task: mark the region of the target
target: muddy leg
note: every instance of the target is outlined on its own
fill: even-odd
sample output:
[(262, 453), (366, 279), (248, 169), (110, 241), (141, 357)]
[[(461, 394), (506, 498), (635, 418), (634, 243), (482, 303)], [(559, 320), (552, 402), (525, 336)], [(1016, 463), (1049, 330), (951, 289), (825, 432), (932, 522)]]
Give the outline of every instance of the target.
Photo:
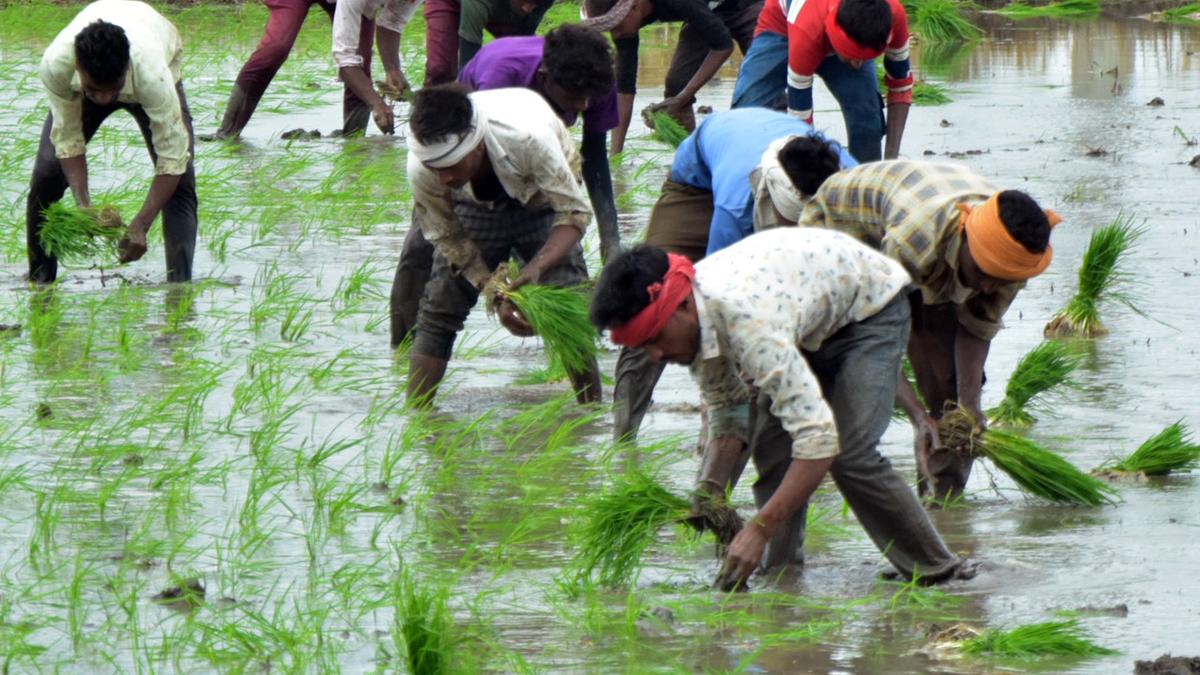
[(395, 274), (390, 294), (390, 318), (391, 322), (390, 339), (391, 348), (396, 348), (408, 337), (416, 325), (421, 299), (432, 272), (434, 252), (433, 246), (427, 242), (415, 220), (404, 241)]
[[(918, 294), (914, 294), (910, 303), (912, 314), (912, 329), (908, 344), (908, 352), (918, 387), (932, 417), (939, 419), (946, 403), (957, 399), (957, 381), (954, 357), (955, 336), (957, 331), (957, 314), (953, 304), (923, 305)], [(938, 500), (952, 498), (962, 493), (969, 478), (974, 459), (949, 449), (938, 449), (930, 452), (928, 460), (929, 473), (935, 483), (929, 486), (923, 476), (918, 476), (918, 491), (921, 496), (931, 495)]]

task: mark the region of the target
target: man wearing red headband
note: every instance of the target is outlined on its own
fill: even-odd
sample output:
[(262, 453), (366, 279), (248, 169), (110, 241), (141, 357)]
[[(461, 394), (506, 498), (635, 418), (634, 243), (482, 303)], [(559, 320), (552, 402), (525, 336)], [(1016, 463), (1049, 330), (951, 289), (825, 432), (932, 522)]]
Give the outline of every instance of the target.
[(962, 493), (970, 474), (972, 457), (938, 447), (937, 421), (947, 401), (956, 401), (975, 415), (980, 430), (986, 421), (980, 403), (985, 361), (991, 341), (1002, 327), (1001, 319), (1025, 281), (1041, 273), (1053, 258), (1049, 240), (1052, 227), (1061, 219), (1053, 211), (1044, 211), (1030, 196), (1016, 190), (999, 191), (973, 171), (963, 165), (896, 160), (867, 164), (835, 174), (825, 181), (800, 216), (799, 225), (835, 229), (871, 244), (904, 266), (919, 288), (920, 296), (913, 295), (913, 324), (908, 353), (926, 408), (921, 405), (905, 377), (899, 383), (900, 400), (914, 426), (920, 493), (931, 492), (939, 500)]
[[(935, 580), (955, 574), (963, 562), (947, 548), (913, 492), (876, 447), (888, 425), (909, 324), (908, 276), (898, 263), (841, 233), (811, 229), (782, 228), (753, 235), (692, 265), (686, 258), (645, 245), (633, 249), (606, 267), (595, 291), (589, 318), (618, 345), (645, 349), (652, 359), (689, 365), (710, 413), (710, 434), (696, 487), (719, 501), (737, 478), (747, 445), (759, 475), (753, 489), (759, 510), (731, 542), (718, 585), (730, 587), (745, 581), (755, 569), (801, 561), (806, 502), (828, 471), (874, 543), (904, 576)], [(751, 430), (748, 391), (743, 376), (759, 389)]]
[[(851, 154), (860, 162), (880, 160), (880, 138), (887, 134), (883, 158), (897, 158), (912, 96), (913, 79), (909, 58), (909, 33), (905, 11), (899, 0), (789, 0), (767, 0), (759, 16), (754, 40), (741, 65), (731, 107), (773, 107), (786, 89), (788, 112), (813, 124), (813, 76), (820, 76), (840, 104), (846, 126)], [(883, 54), (888, 92), (886, 125), (873, 61)]]

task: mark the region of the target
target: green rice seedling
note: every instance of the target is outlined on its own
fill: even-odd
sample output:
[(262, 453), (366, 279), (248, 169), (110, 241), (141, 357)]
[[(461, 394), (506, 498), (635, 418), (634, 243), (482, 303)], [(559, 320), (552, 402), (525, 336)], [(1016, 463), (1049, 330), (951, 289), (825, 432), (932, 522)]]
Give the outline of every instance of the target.
[[(509, 289), (501, 282), (498, 292), (510, 299), (520, 313), (530, 324), (543, 343), (550, 359), (559, 361), (568, 372), (583, 373), (592, 367), (600, 350), (598, 334), (588, 319), (588, 296), (583, 288), (560, 287), (540, 284), (527, 284), (516, 289)], [(509, 278), (515, 276), (510, 265)]]
[(1109, 332), (1100, 321), (1100, 305), (1109, 300), (1115, 300), (1137, 311), (1122, 287), (1128, 279), (1128, 274), (1121, 266), (1145, 229), (1134, 225), (1132, 217), (1120, 213), (1113, 222), (1096, 230), (1092, 235), (1081, 262), (1078, 274), (1078, 288), (1068, 304), (1046, 325), (1044, 333), (1046, 337), (1080, 337), (1091, 338), (1105, 335)]
[(1039, 6), (1031, 6), (1022, 2), (1013, 2), (999, 9), (998, 12), (1010, 18), (1018, 20), (1041, 17), (1060, 18), (1080, 18), (1096, 16), (1100, 11), (1100, 0), (1062, 0)]
[(983, 32), (962, 15), (962, 5), (956, 0), (907, 0), (904, 4), (914, 31), (920, 35), (927, 42), (939, 42), (970, 41), (977, 40)]
[(678, 148), (689, 133), (677, 120), (667, 113), (655, 111), (650, 115), (654, 130), (653, 135), (655, 139), (668, 145), (673, 148)]
[(1012, 478), (1022, 490), (1057, 503), (1094, 506), (1115, 502), (1116, 492), (1111, 486), (1079, 470), (1063, 458), (1020, 436), (996, 429), (988, 429), (978, 436), (974, 435), (972, 415), (961, 408), (946, 413), (939, 422), (939, 432), (943, 444), (948, 448), (989, 459), (998, 468)]
[(1146, 475), (1165, 475), (1174, 471), (1186, 471), (1200, 466), (1200, 445), (1194, 442), (1190, 431), (1185, 423), (1179, 421), (1169, 426), (1140, 445), (1133, 453), (1114, 463), (1101, 467), (1100, 471), (1114, 471), (1124, 473), (1142, 473)]
[(962, 651), (967, 654), (1014, 658), (1031, 658), (1043, 656), (1098, 656), (1116, 654), (1116, 650), (1103, 647), (1092, 642), (1075, 620), (1036, 623), (1018, 627), (1011, 630), (989, 629), (976, 637), (965, 640), (962, 644)]
[(405, 655), (405, 661), (409, 671), (414, 675), (438, 675), (454, 672), (454, 655), (457, 645), (456, 635), (458, 631), (448, 607), (449, 588), (418, 588), (416, 581), (409, 572), (403, 571), (394, 585), (393, 596), (395, 611), (392, 635), (397, 650)]
[(1044, 341), (1024, 356), (1018, 364), (1006, 386), (1004, 398), (998, 406), (987, 411), (988, 418), (994, 423), (1016, 426), (1030, 426), (1035, 420), (1028, 410), (1037, 405), (1032, 400), (1049, 390), (1062, 385), (1071, 386), (1070, 376), (1080, 363), (1080, 356), (1071, 352), (1065, 344), (1052, 341)]
[(688, 500), (671, 493), (652, 477), (635, 468), (617, 479), (608, 490), (587, 501), (583, 509), (585, 515), (579, 529), (578, 549), (572, 563), (577, 584), (596, 582), (606, 586), (619, 586), (630, 582), (636, 578), (642, 554), (651, 544), (661, 527), (685, 518), (689, 511)]
[(43, 247), (48, 253), (66, 261), (102, 258), (116, 258), (116, 244), (125, 233), (120, 215), (113, 207), (105, 206), (94, 209), (84, 209), (69, 205), (60, 199), (43, 210), (45, 220), (39, 236)]
[(1196, 24), (1200, 23), (1200, 2), (1194, 2), (1182, 6), (1168, 9), (1163, 12), (1163, 18), (1169, 22)]
[[(947, 104), (953, 100), (942, 85), (921, 79), (915, 81), (913, 87), (913, 105), (920, 106), (931, 106)], [(887, 91), (885, 80), (886, 72), (881, 62), (876, 64), (876, 70), (878, 85), (881, 95), (886, 97)]]

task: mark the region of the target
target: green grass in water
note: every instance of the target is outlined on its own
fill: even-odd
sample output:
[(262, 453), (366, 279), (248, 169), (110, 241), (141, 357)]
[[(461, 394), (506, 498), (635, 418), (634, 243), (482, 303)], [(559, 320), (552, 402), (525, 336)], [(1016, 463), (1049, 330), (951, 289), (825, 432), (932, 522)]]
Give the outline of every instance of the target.
[(676, 149), (690, 133), (672, 117), (668, 114), (663, 112), (654, 112), (652, 116), (654, 127), (653, 137), (657, 140), (667, 144)]
[(1194, 442), (1189, 428), (1181, 421), (1167, 427), (1146, 441), (1132, 453), (1120, 461), (1101, 468), (1130, 473), (1140, 472), (1148, 475), (1164, 475), (1174, 471), (1190, 470), (1200, 465), (1200, 445)]
[(1014, 19), (1024, 19), (1041, 17), (1062, 18), (1077, 18), (1094, 16), (1100, 13), (1100, 5), (1099, 0), (1062, 0), (1039, 6), (1031, 6), (1022, 2), (1014, 2), (998, 10), (1001, 14)]
[(966, 654), (1021, 658), (1029, 658), (1043, 656), (1097, 656), (1115, 654), (1115, 650), (1099, 646), (1090, 641), (1075, 620), (1044, 622), (1017, 627), (1011, 630), (989, 629), (977, 637), (965, 640), (961, 646)]
[(971, 415), (964, 410), (958, 409), (944, 415), (939, 422), (939, 433), (944, 446), (986, 458), (1007, 475), (1025, 492), (1057, 503), (1093, 506), (1115, 502), (1116, 492), (1110, 485), (1080, 470), (1058, 455), (1021, 436), (990, 427), (978, 436), (974, 435)]
[(47, 207), (43, 212), (45, 219), (39, 236), (43, 248), (50, 254), (65, 261), (93, 260), (99, 258), (116, 258), (116, 244), (126, 232), (120, 223), (120, 218), (116, 211), (107, 206), (90, 209), (84, 209), (70, 205), (60, 200)]
[(527, 284), (515, 290), (505, 291), (505, 295), (509, 298), (542, 340), (551, 363), (559, 362), (567, 372), (582, 373), (591, 368), (599, 351), (599, 335), (588, 319), (588, 295), (583, 288), (568, 288), (536, 284)]
[(1168, 9), (1163, 12), (1163, 16), (1166, 21), (1171, 22), (1194, 24), (1200, 24), (1200, 2), (1197, 2), (1174, 8)]
[(403, 638), (403, 646), (409, 671), (415, 675), (437, 675), (453, 672), (452, 661), (457, 630), (447, 606), (448, 591), (444, 588), (438, 590), (420, 589), (410, 575), (405, 572), (398, 581), (394, 594), (396, 602), (395, 613), (395, 632)]
[(904, 4), (914, 31), (928, 42), (974, 41), (980, 38), (982, 31), (962, 15), (963, 5), (956, 0), (907, 0)]
[(1069, 376), (1078, 366), (1080, 362), (1078, 355), (1072, 354), (1067, 346), (1059, 342), (1045, 341), (1026, 354), (1018, 364), (1006, 387), (1004, 400), (996, 407), (986, 412), (988, 417), (996, 423), (1018, 426), (1028, 426), (1036, 420), (1028, 410), (1037, 403), (1031, 403), (1034, 398), (1055, 387), (1069, 383)]
[(1065, 308), (1058, 313), (1047, 325), (1044, 332), (1046, 337), (1097, 337), (1109, 333), (1100, 320), (1099, 309), (1101, 304), (1109, 299), (1116, 300), (1132, 308), (1131, 302), (1121, 288), (1123, 282), (1127, 281), (1129, 275), (1121, 269), (1122, 263), (1142, 233), (1142, 229), (1134, 225), (1132, 217), (1119, 214), (1112, 223), (1102, 227), (1094, 232), (1084, 253), (1078, 274), (1078, 289)]
[(578, 550), (571, 565), (577, 582), (596, 582), (606, 586), (618, 586), (631, 582), (636, 575), (644, 551), (649, 547), (662, 527), (683, 518), (689, 512), (689, 502), (665, 489), (652, 477), (635, 469), (622, 476), (605, 492), (589, 500), (584, 507), (584, 519), (580, 526), (578, 537)]

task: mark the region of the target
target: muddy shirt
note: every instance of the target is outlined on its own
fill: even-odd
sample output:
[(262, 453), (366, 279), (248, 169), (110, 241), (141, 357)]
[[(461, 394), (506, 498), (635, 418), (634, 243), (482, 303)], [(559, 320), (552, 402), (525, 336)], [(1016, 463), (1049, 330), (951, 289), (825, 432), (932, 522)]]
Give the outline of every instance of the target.
[(44, 53), (40, 66), (40, 75), (48, 94), (49, 105), (53, 120), (50, 136), (57, 158), (75, 157), (85, 154), (85, 140), (82, 127), (83, 92), (76, 66), (74, 42), (76, 35), (94, 21), (101, 20), (122, 27), (130, 44), (130, 64), (123, 87), (117, 98), (118, 102), (140, 105), (149, 119), (152, 145), (157, 156), (156, 174), (179, 175), (185, 174), (190, 157), (189, 137), (176, 87), (181, 78), (182, 41), (174, 25), (148, 5), (130, 0), (100, 0), (84, 8), (54, 39)]
[(712, 437), (733, 436), (748, 439), (748, 418), (743, 412), (749, 396), (739, 371), (771, 398), (771, 411), (793, 438), (793, 456), (804, 460), (832, 457), (840, 451), (833, 414), (801, 350), (814, 351), (844, 326), (870, 318), (880, 311), (911, 282), (899, 263), (843, 234), (827, 230), (780, 228), (752, 235), (698, 262), (693, 286), (700, 331), (699, 350), (690, 370), (709, 408)]
[(985, 201), (998, 190), (969, 168), (958, 164), (893, 160), (869, 163), (837, 173), (828, 178), (800, 216), (799, 226), (829, 228), (850, 234), (901, 263), (920, 287), (925, 305), (952, 303), (958, 306), (958, 322), (979, 339), (991, 340), (1003, 326), (1002, 317), (1025, 282), (1008, 284), (989, 296), (962, 285), (959, 275), (959, 257), (962, 241), (958, 203), (974, 206)]
[[(569, 225), (584, 233), (592, 217), (592, 211), (580, 185), (580, 157), (567, 128), (539, 94), (521, 87), (473, 92), (469, 97), (487, 123), (484, 133), (488, 161), (506, 194), (534, 212), (548, 207), (555, 212), (552, 226)], [(414, 154), (408, 153), (407, 168), (414, 199), (414, 218), (425, 236), (447, 260), (453, 269), (477, 285), (491, 274), (477, 247), (467, 234), (452, 207), (454, 201), (470, 201), (488, 206), (490, 202), (473, 194), (470, 183), (456, 189), (441, 184), (436, 173), (424, 166)]]
[(337, 0), (335, 6), (332, 43), (334, 60), (338, 68), (363, 66), (363, 59), (358, 53), (363, 20), (373, 20), (380, 26), (401, 34), (422, 0)]

